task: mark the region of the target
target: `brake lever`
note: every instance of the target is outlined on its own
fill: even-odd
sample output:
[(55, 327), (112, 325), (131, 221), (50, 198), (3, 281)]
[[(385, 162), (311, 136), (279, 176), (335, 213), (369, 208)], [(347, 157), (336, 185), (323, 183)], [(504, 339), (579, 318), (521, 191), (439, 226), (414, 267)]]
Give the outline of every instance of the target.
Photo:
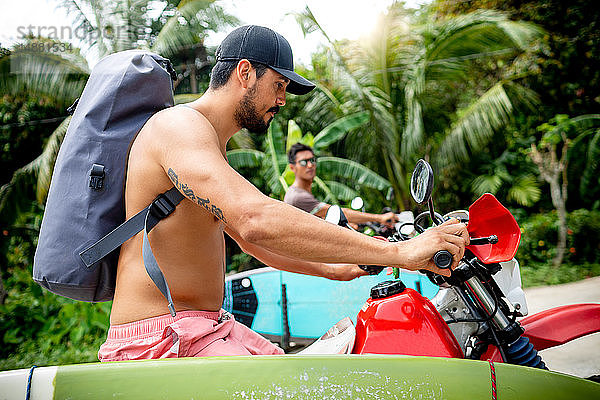
[(368, 272), (369, 275), (377, 275), (380, 273), (381, 273), (384, 268), (383, 266), (371, 265), (358, 265), (359, 267), (360, 268), (365, 271)]
[(499, 238), (495, 235), (491, 235), (488, 237), (474, 238), (470, 238), (470, 242), (469, 245), (475, 245), (473, 246), (489, 244), (494, 244), (498, 243)]

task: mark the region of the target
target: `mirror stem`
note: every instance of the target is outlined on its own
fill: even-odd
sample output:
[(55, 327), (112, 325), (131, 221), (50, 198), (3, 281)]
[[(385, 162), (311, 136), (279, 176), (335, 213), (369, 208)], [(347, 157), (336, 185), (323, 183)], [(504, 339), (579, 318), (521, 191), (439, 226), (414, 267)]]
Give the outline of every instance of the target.
[(443, 221), (435, 215), (434, 206), (432, 197), (429, 197), (428, 202), (428, 206), (431, 220), (432, 220), (435, 225), (439, 225), (444, 222)]

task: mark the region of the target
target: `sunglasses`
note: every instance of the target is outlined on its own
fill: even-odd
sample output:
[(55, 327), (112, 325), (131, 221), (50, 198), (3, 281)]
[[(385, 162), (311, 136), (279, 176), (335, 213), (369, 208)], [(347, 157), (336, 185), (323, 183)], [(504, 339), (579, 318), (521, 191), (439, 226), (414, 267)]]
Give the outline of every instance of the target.
[(316, 165), (317, 161), (315, 157), (312, 157), (312, 158), (300, 160), (296, 162), (303, 167), (306, 167), (309, 162), (314, 165)]

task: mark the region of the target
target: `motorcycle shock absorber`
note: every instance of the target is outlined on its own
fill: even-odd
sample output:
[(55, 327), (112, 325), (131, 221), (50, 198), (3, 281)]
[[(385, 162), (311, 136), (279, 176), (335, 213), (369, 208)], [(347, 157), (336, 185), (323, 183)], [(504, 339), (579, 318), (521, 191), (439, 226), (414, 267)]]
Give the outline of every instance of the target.
[(518, 339), (506, 346), (505, 351), (509, 362), (513, 364), (526, 366), (544, 369), (548, 369), (536, 350), (527, 337), (523, 336), (519, 336)]
[(469, 287), (477, 302), (483, 309), (490, 318), (492, 323), (498, 330), (498, 339), (494, 333), (493, 335), (498, 341), (498, 345), (502, 348), (505, 361), (513, 364), (533, 367), (543, 369), (548, 369), (536, 350), (527, 337), (523, 336), (524, 331), (520, 324), (516, 321), (510, 321), (502, 311), (499, 306), (497, 297), (492, 295), (494, 291), (488, 291), (476, 276), (472, 276), (465, 280), (465, 284)]

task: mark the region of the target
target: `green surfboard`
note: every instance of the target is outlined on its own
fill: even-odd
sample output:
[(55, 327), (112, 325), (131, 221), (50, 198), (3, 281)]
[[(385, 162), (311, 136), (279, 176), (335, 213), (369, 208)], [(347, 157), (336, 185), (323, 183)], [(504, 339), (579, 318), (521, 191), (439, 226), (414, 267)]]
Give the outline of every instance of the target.
[[(363, 356), (352, 355), (318, 356), (289, 355), (285, 356), (222, 357), (157, 360), (99, 363), (37, 368), (33, 370), (30, 399), (321, 399), (492, 399), (492, 377), (490, 363), (481, 361), (425, 357), (373, 355)], [(600, 384), (563, 374), (525, 367), (494, 363), (497, 398), (504, 400), (600, 399)], [(0, 373), (0, 399), (24, 399), (30, 370), (17, 370)]]

